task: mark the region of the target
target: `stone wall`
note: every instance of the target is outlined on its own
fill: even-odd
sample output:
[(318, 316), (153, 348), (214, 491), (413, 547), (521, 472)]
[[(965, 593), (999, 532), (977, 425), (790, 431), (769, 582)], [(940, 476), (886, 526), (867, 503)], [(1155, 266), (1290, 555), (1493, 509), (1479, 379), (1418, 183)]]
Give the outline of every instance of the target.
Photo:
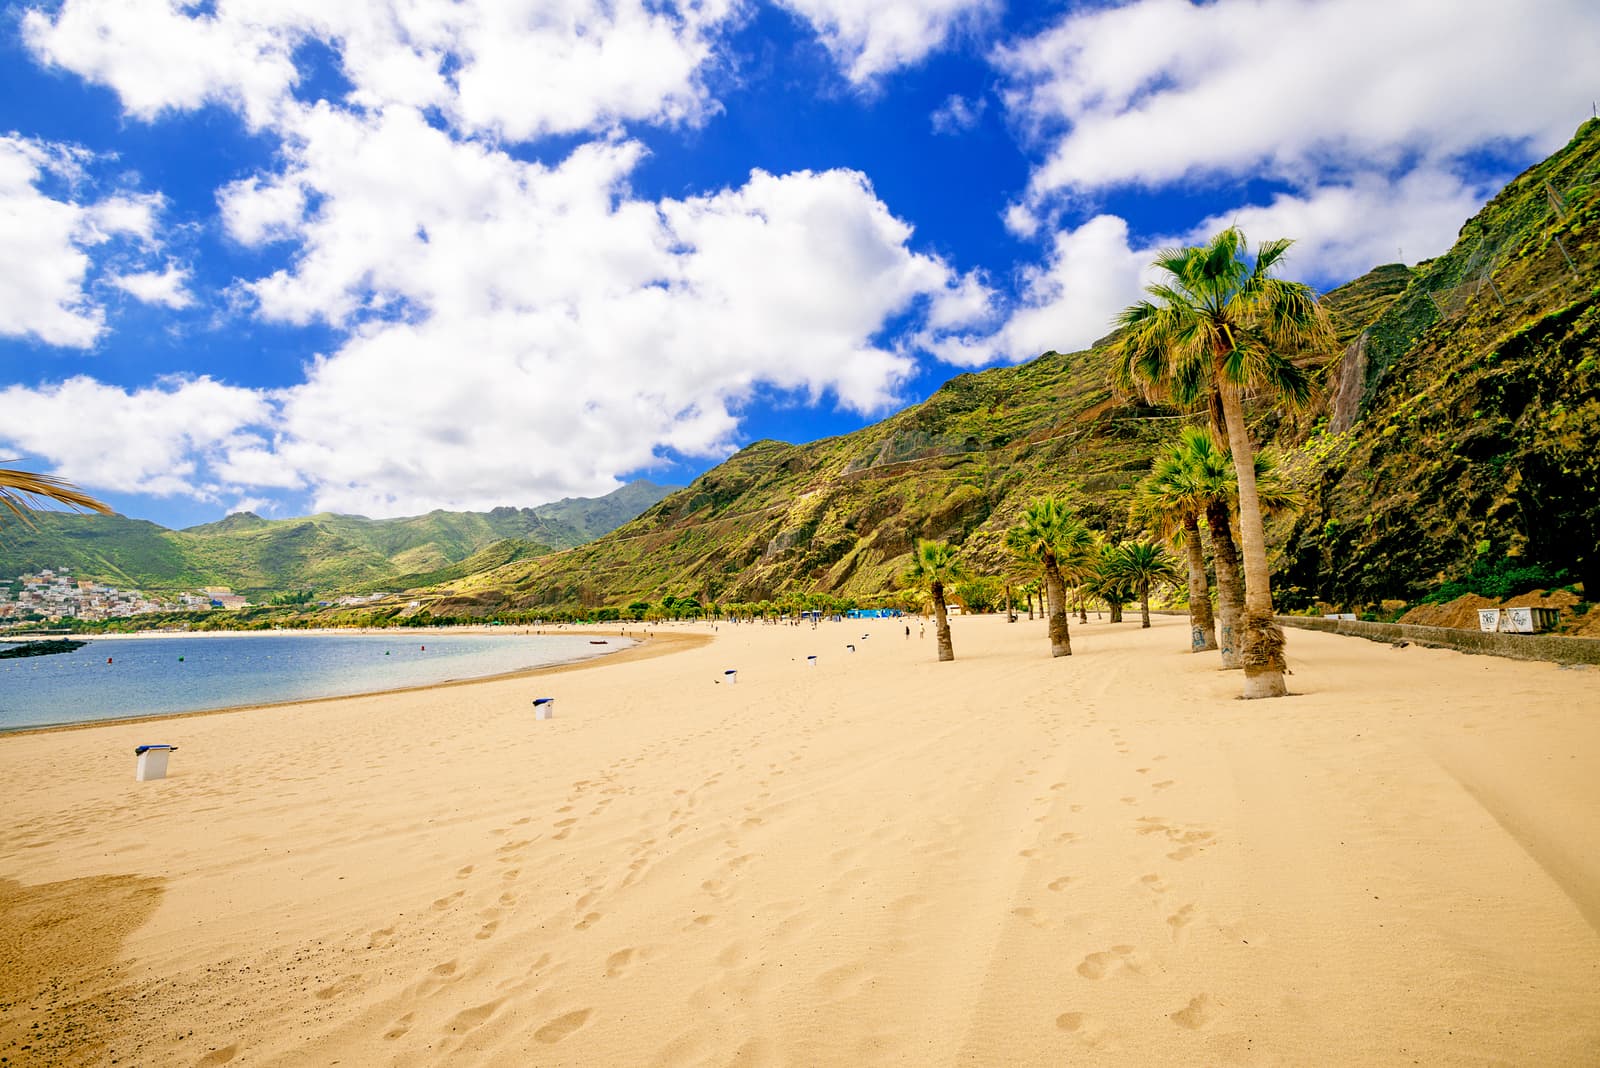
[(1343, 620), (1281, 615), (1275, 618), (1284, 626), (1328, 632), (1386, 642), (1408, 641), (1419, 645), (1454, 649), (1463, 652), (1568, 664), (1600, 665), (1600, 640), (1549, 635), (1485, 632), (1453, 628)]

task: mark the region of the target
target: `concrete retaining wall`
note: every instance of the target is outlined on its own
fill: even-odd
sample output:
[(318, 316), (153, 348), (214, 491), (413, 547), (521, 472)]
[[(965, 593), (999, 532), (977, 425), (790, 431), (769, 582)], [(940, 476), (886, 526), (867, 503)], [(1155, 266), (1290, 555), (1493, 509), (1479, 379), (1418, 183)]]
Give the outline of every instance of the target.
[(1463, 629), (1281, 615), (1276, 617), (1280, 625), (1359, 637), (1382, 642), (1408, 641), (1421, 645), (1454, 649), (1463, 652), (1559, 663), (1600, 665), (1600, 640), (1550, 635), (1471, 631)]

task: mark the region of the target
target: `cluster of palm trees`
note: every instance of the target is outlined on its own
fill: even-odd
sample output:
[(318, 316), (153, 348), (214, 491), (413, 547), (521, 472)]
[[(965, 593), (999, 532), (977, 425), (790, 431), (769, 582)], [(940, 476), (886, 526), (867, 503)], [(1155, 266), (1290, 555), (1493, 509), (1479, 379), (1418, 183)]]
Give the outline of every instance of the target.
[[(1158, 456), (1136, 495), (1130, 518), (1151, 536), (1110, 545), (1082, 522), (1059, 496), (1036, 499), (1003, 538), (1014, 559), (1040, 574), (1022, 586), (1032, 619), (1034, 596), (1042, 591), (1052, 656), (1071, 655), (1068, 595), (1074, 593), (1081, 620), (1089, 598), (1105, 601), (1119, 622), (1123, 604), (1139, 600), (1144, 627), (1149, 625), (1149, 592), (1163, 583), (1181, 582), (1180, 568), (1161, 543), (1182, 551), (1186, 561), (1192, 651), (1220, 650), (1224, 666), (1244, 668), (1246, 698), (1286, 694), (1283, 632), (1274, 620), (1262, 514), (1296, 503), (1271, 452), (1254, 450), (1243, 410), (1247, 394), (1298, 408), (1311, 396), (1311, 381), (1289, 354), (1332, 349), (1333, 332), (1312, 288), (1273, 276), (1292, 242), (1268, 241), (1251, 253), (1242, 232), (1231, 226), (1202, 246), (1164, 250), (1153, 263), (1159, 279), (1146, 288), (1150, 298), (1129, 306), (1116, 318), (1120, 332), (1114, 346), (1117, 385), (1210, 417), (1206, 428), (1188, 427)], [(944, 542), (917, 542), (907, 579), (931, 594), (939, 636), (939, 659), (953, 659), (944, 602), (944, 587), (965, 574), (953, 549)], [(1208, 548), (1216, 578), (1217, 604), (1213, 614), (1206, 560)]]
[[(1150, 538), (1112, 543), (1086, 525), (1063, 497), (1047, 496), (1031, 502), (1018, 523), (1006, 531), (1003, 541), (1022, 573), (1037, 575), (1017, 587), (1027, 595), (1031, 619), (1033, 597), (1042, 591), (1052, 656), (1071, 656), (1069, 617), (1073, 606), (1083, 620), (1092, 601), (1104, 601), (1112, 608), (1112, 622), (1121, 622), (1121, 606), (1135, 600), (1141, 605), (1142, 627), (1149, 627), (1150, 594), (1162, 584), (1181, 581), (1177, 564), (1159, 543)], [(967, 578), (967, 572), (953, 547), (946, 542), (918, 540), (905, 578), (909, 586), (927, 591), (934, 612), (939, 661), (955, 659), (948, 621), (946, 588)]]

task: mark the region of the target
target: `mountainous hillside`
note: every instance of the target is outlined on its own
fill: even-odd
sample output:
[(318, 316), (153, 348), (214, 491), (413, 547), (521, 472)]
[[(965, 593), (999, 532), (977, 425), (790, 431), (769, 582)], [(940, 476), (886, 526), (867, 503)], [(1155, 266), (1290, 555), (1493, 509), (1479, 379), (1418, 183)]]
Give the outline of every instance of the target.
[(1361, 384), (1359, 415), (1347, 431), (1336, 420), (1306, 449), (1308, 504), (1282, 534), (1282, 588), (1344, 605), (1410, 598), (1470, 573), (1519, 569), (1534, 583), (1582, 580), (1591, 601), (1600, 589), (1600, 247), (1600, 122), (1590, 120), (1564, 150), (1518, 177), (1466, 224), (1450, 253), (1416, 268), (1403, 291), (1352, 347), (1340, 377)]
[[(1315, 598), (1350, 606), (1421, 594), (1490, 560), (1503, 568), (1536, 562), (1550, 573), (1583, 570), (1595, 590), (1600, 401), (1596, 400), (1596, 283), (1600, 276), (1599, 122), (1590, 121), (1566, 148), (1518, 178), (1466, 225), (1450, 253), (1416, 267), (1385, 265), (1325, 296), (1344, 351), (1302, 354), (1324, 388), (1312, 410), (1290, 416), (1253, 408), (1258, 437), (1283, 449), (1309, 504), (1272, 528), (1284, 605), (1309, 605)], [(1114, 537), (1126, 535), (1128, 493), (1187, 416), (1114, 393), (1105, 342), (1083, 352), (1046, 354), (1025, 365), (957, 376), (924, 402), (856, 433), (803, 445), (759, 441), (603, 539), (541, 559), (525, 559), (428, 589), (435, 614), (474, 615), (504, 608), (616, 605), (669, 593), (717, 601), (747, 601), (809, 590), (865, 597), (892, 590), (915, 537), (947, 538), (977, 570), (999, 573), (1009, 566), (999, 540), (1030, 500), (1043, 493), (1064, 493), (1091, 523)]]
[(641, 479), (596, 499), (570, 498), (529, 509), (499, 508), (486, 513), (431, 512), (426, 515), (388, 520), (330, 514), (273, 521), (248, 513), (236, 513), (218, 522), (174, 531), (137, 519), (56, 512), (34, 512), (34, 527), (12, 522), (0, 529), (0, 580), (48, 567), (67, 567), (79, 576), (152, 591), (181, 590), (216, 584), (252, 594), (305, 589), (358, 592), (439, 582), (521, 558), (581, 544), (628, 521), (672, 490)]

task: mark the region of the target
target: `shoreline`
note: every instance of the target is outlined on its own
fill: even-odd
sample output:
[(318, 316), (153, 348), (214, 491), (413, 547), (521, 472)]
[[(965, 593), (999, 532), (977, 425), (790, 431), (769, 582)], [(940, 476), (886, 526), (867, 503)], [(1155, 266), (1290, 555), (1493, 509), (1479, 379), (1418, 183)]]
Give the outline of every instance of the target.
[[(239, 713), (447, 689), (491, 682), (556, 674), (603, 661), (609, 663), (647, 659), (680, 651), (675, 645), (690, 647), (712, 640), (709, 635), (653, 633), (642, 637), (631, 637), (634, 645), (611, 652), (600, 653), (553, 665), (396, 688), (263, 703), (235, 705), (173, 713), (156, 713), (144, 716), (124, 716), (74, 723), (5, 728), (0, 726), (0, 745), (9, 738), (91, 729), (103, 726), (113, 726)], [(216, 636), (257, 633), (266, 636), (280, 636), (275, 632), (222, 632)], [(160, 632), (142, 634), (146, 638), (188, 637)], [(599, 633), (595, 631), (568, 631), (573, 634)], [(330, 633), (336, 636), (349, 631), (336, 629)], [(432, 628), (443, 633), (453, 628)], [(417, 628), (417, 632), (426, 632), (429, 628)]]

